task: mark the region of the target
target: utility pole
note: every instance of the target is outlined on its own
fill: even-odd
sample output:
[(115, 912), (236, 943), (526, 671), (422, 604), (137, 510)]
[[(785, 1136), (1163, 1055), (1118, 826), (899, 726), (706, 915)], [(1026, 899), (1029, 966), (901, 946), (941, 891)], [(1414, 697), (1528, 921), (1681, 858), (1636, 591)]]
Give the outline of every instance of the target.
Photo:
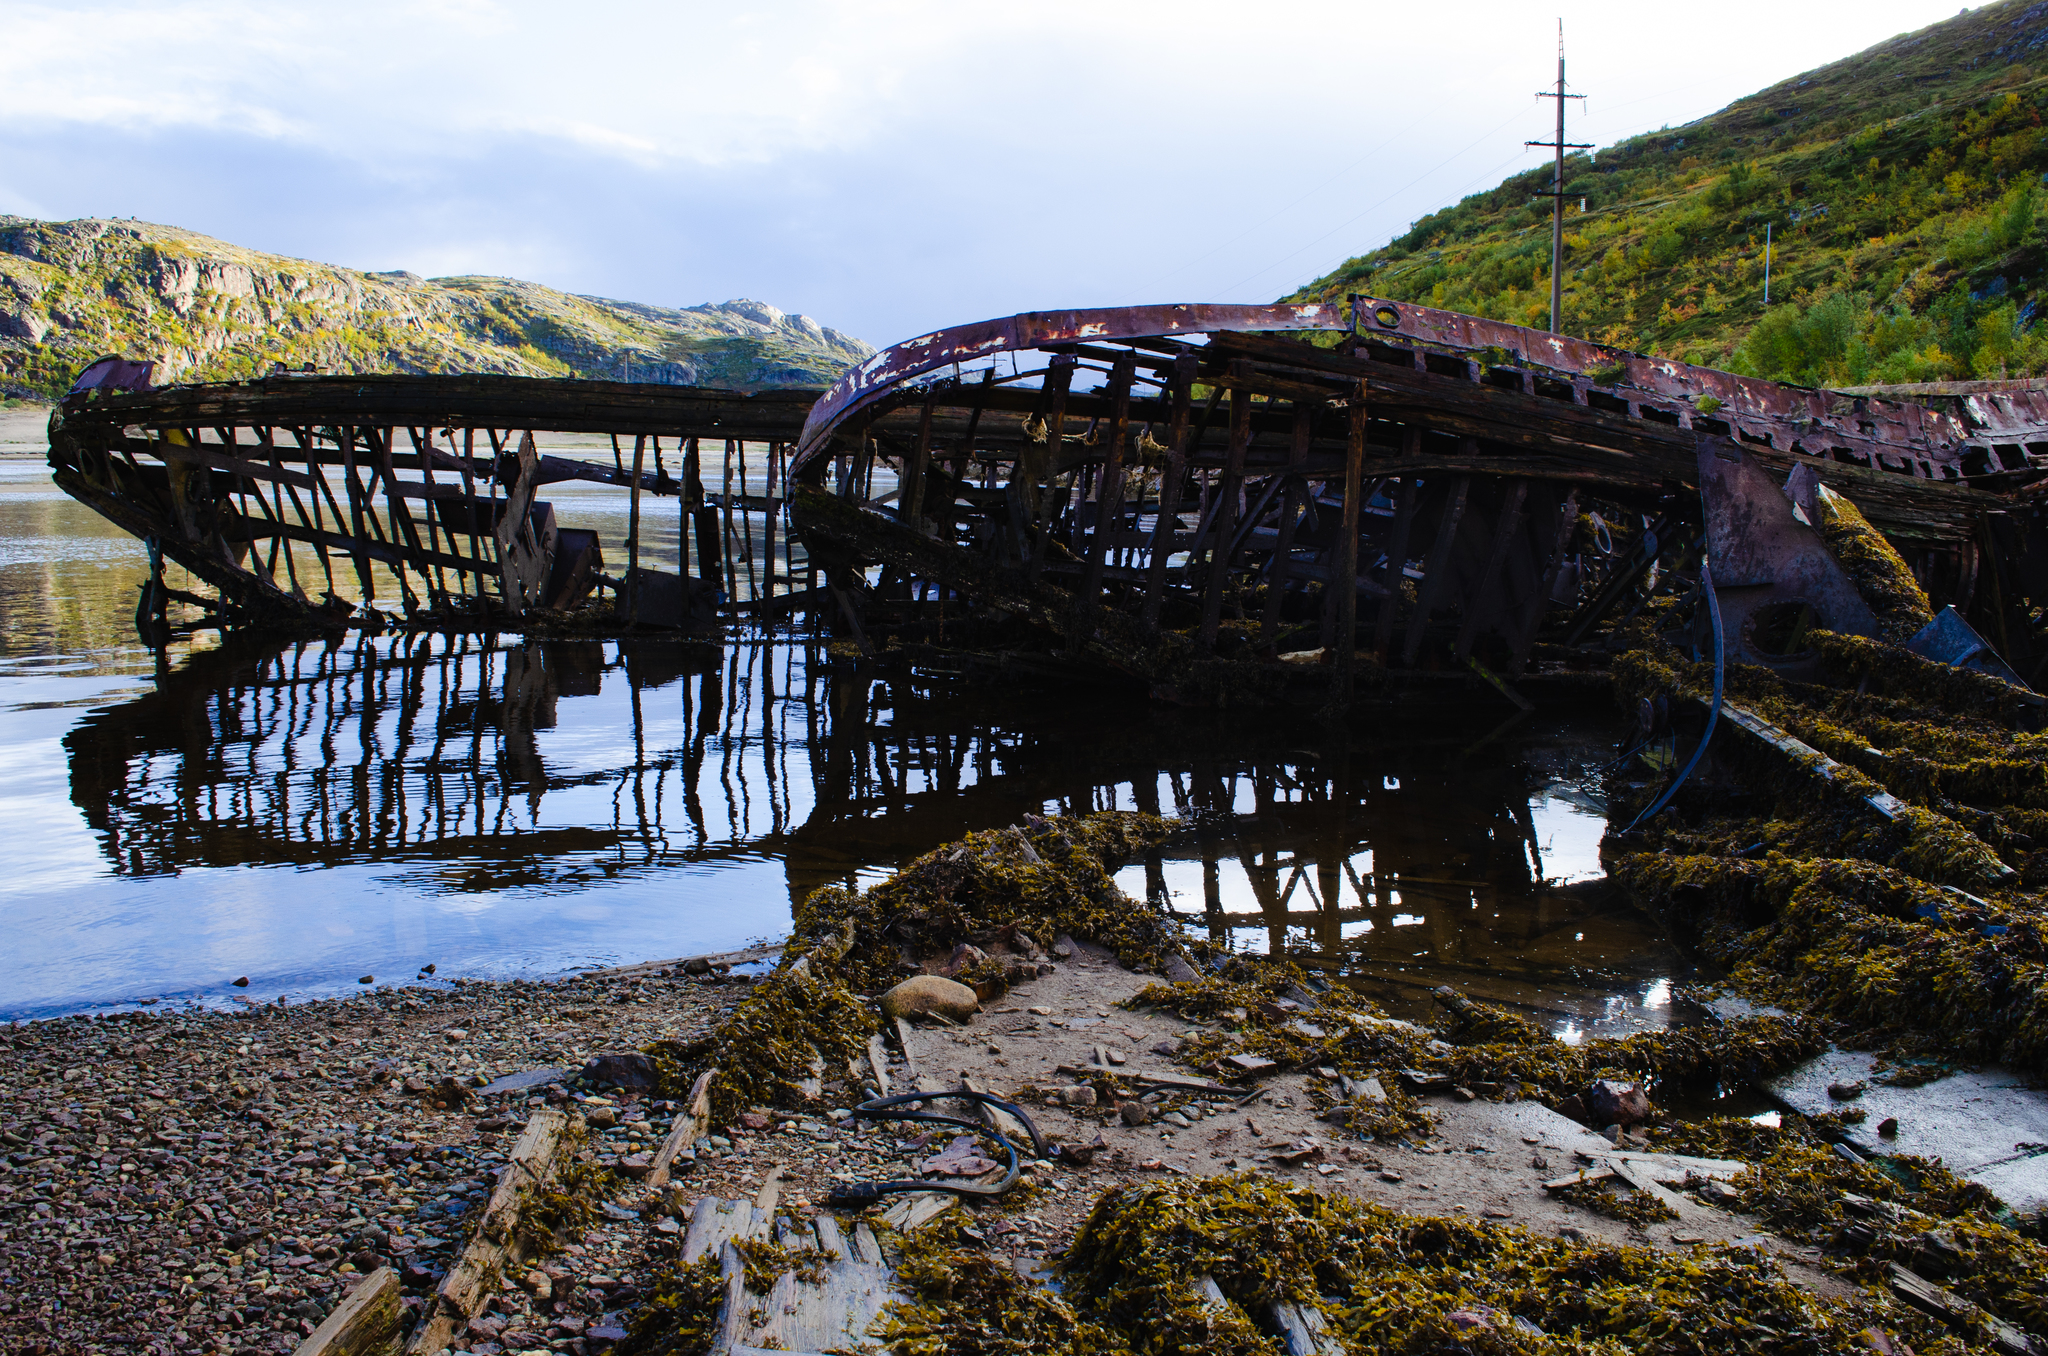
[(1527, 141), (1525, 145), (1554, 149), (1555, 161), (1552, 188), (1548, 193), (1537, 195), (1551, 197), (1553, 205), (1553, 233), (1551, 270), (1550, 332), (1559, 332), (1561, 319), (1562, 269), (1562, 224), (1564, 200), (1563, 170), (1565, 149), (1590, 149), (1590, 143), (1565, 143), (1565, 100), (1584, 99), (1586, 95), (1566, 93), (1565, 62), (1561, 17), (1559, 23), (1557, 82), (1556, 92), (1538, 92), (1537, 98), (1552, 98), (1556, 100), (1555, 137), (1550, 141)]

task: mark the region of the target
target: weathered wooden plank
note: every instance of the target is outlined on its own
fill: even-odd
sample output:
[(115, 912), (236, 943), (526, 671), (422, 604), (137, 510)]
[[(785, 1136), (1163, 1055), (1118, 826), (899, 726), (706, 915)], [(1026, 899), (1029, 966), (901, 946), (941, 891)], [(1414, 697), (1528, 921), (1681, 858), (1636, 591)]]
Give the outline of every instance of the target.
[(650, 974), (662, 970), (700, 973), (693, 967), (701, 965), (707, 969), (757, 962), (782, 953), (786, 943), (776, 943), (733, 951), (636, 963), (631, 965), (585, 971), (585, 978), (614, 979)]
[(1167, 462), (1162, 472), (1155, 528), (1150, 548), (1146, 593), (1140, 620), (1146, 632), (1157, 632), (1166, 583), (1170, 547), (1178, 528), (1178, 509), (1182, 483), (1187, 471), (1192, 388), (1199, 364), (1192, 354), (1181, 354), (1173, 369)]
[(380, 1267), (365, 1276), (304, 1342), (297, 1347), (294, 1356), (389, 1356), (399, 1350), (404, 1313), (399, 1276), (391, 1267)]
[(685, 1147), (694, 1145), (695, 1141), (708, 1132), (710, 1120), (709, 1085), (717, 1070), (713, 1068), (700, 1073), (694, 1082), (684, 1111), (676, 1116), (669, 1134), (653, 1159), (645, 1179), (649, 1186), (661, 1186), (670, 1179), (672, 1163)]
[[(1277, 631), (1293, 568), (1292, 553), (1294, 540), (1302, 510), (1304, 485), (1299, 475), (1292, 475), (1286, 483), (1277, 538), (1271, 564), (1267, 572), (1268, 596), (1261, 620), (1261, 646), (1271, 646)], [(1306, 462), (1313, 433), (1315, 405), (1307, 402), (1296, 402), (1289, 446), (1289, 469), (1297, 473)]]
[(1204, 649), (1213, 649), (1219, 629), (1223, 595), (1230, 569), (1231, 545), (1234, 541), (1239, 496), (1244, 482), (1246, 453), (1251, 437), (1251, 396), (1249, 391), (1231, 391), (1231, 423), (1226, 461), (1215, 505), (1215, 526), (1210, 536), (1209, 558), (1204, 585), (1204, 603), (1197, 643)]
[(1334, 589), (1335, 613), (1330, 644), (1335, 647), (1340, 699), (1348, 698), (1356, 657), (1357, 589), (1348, 582), (1356, 580), (1362, 510), (1366, 433), (1369, 415), (1365, 385), (1361, 382), (1351, 398), (1348, 448), (1344, 476), (1342, 511), (1333, 568), (1340, 586)]
[(543, 1106), (531, 1116), (498, 1179), (470, 1242), (446, 1274), (406, 1349), (407, 1356), (432, 1356), (448, 1347), (454, 1336), (483, 1306), (508, 1268), (520, 1259), (523, 1244), (520, 1234), (523, 1210), (530, 1199), (554, 1174), (560, 1152), (566, 1147), (568, 1119), (561, 1111)]

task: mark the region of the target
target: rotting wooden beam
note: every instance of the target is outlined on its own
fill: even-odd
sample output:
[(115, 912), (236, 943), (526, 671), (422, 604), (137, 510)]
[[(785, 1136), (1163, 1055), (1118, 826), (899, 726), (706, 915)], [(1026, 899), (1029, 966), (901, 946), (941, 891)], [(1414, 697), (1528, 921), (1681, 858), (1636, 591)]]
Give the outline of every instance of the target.
[(1251, 392), (1231, 390), (1231, 423), (1226, 460), (1215, 503), (1214, 526), (1207, 535), (1209, 554), (1204, 585), (1204, 604), (1197, 644), (1204, 650), (1214, 649), (1220, 625), (1222, 602), (1230, 567), (1231, 544), (1234, 540), (1239, 495), (1244, 481), (1246, 453), (1251, 437)]
[(687, 973), (702, 973), (691, 968), (701, 964), (706, 970), (755, 962), (782, 953), (787, 943), (775, 943), (732, 951), (642, 962), (629, 965), (585, 971), (582, 977), (593, 979), (614, 979), (651, 974), (656, 972), (681, 970)]
[(405, 1349), (407, 1356), (434, 1356), (446, 1349), (471, 1318), (478, 1316), (508, 1270), (523, 1258), (521, 1231), (524, 1213), (538, 1191), (543, 1191), (557, 1170), (559, 1157), (571, 1142), (566, 1114), (544, 1106), (533, 1113), (501, 1173), (470, 1242), (443, 1278)]
[(1156, 522), (1150, 542), (1146, 592), (1140, 621), (1146, 632), (1157, 632), (1163, 602), (1170, 549), (1178, 529), (1178, 508), (1182, 482), (1187, 472), (1192, 390), (1198, 366), (1195, 356), (1185, 353), (1176, 359), (1173, 371), (1167, 463), (1163, 468)]
[(394, 1356), (399, 1351), (404, 1313), (400, 1280), (394, 1269), (380, 1266), (362, 1279), (316, 1329), (297, 1347), (293, 1356)]
[(1334, 595), (1335, 602), (1334, 633), (1330, 643), (1336, 647), (1336, 694), (1339, 701), (1349, 699), (1356, 664), (1357, 576), (1366, 436), (1369, 414), (1365, 384), (1360, 383), (1351, 399), (1348, 446), (1335, 568)]
[(1088, 551), (1088, 570), (1079, 599), (1086, 620), (1099, 607), (1109, 539), (1119, 524), (1123, 509), (1124, 458), (1130, 420), (1130, 396), (1134, 369), (1127, 360), (1113, 368), (1109, 381), (1113, 403), (1109, 437), (1110, 443), (1096, 494), (1096, 516)]
[(670, 1180), (672, 1164), (686, 1146), (694, 1146), (696, 1140), (709, 1132), (711, 1120), (709, 1086), (717, 1071), (713, 1068), (701, 1072), (694, 1082), (684, 1110), (676, 1116), (669, 1134), (653, 1159), (644, 1180), (647, 1185), (657, 1187), (665, 1184)]
[(1267, 598), (1261, 620), (1260, 645), (1270, 649), (1276, 636), (1292, 572), (1292, 553), (1294, 540), (1302, 510), (1304, 483), (1298, 472), (1306, 462), (1313, 431), (1315, 408), (1313, 404), (1297, 401), (1294, 407), (1289, 449), (1289, 472), (1283, 496), (1278, 536), (1267, 572)]

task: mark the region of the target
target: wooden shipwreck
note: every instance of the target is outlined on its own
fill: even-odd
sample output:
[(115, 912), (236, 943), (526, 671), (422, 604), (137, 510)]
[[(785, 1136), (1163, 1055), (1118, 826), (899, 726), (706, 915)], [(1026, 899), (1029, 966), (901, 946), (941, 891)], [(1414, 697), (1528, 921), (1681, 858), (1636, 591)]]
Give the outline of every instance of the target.
[[(50, 454), (58, 484), (218, 591), (198, 601), (225, 621), (347, 623), (487, 630), (712, 625), (722, 612), (810, 610), (864, 651), (966, 672), (985, 665), (1126, 681), (1182, 702), (1349, 691), (1367, 668), (1378, 682), (1471, 669), (1502, 687), (1570, 665), (1601, 625), (1686, 573), (1704, 540), (1731, 595), (1736, 652), (1757, 663), (1778, 657), (1752, 634), (1768, 599), (1832, 630), (1869, 630), (1869, 620), (1812, 580), (1804, 512), (1780, 497), (1824, 485), (1851, 501), (1899, 550), (1938, 610), (1949, 604), (2028, 681), (2048, 660), (2033, 614), (2048, 601), (2048, 563), (2034, 490), (2048, 464), (2048, 391), (2013, 382), (1838, 393), (1762, 381), (1455, 313), (1360, 296), (1347, 305), (1169, 306), (1026, 314), (923, 335), (876, 354), (822, 394), (483, 377), (274, 377), (239, 384), (149, 387), (147, 366), (109, 358), (89, 369), (52, 417)], [(599, 481), (631, 491), (625, 550), (555, 515), (547, 485)], [(643, 495), (677, 499), (674, 574), (642, 566)], [(611, 435), (612, 462), (542, 455), (534, 438), (549, 431)], [(171, 594), (156, 583), (137, 616), (146, 629)], [(760, 489), (731, 477), (751, 446)], [(1738, 580), (1722, 570), (1731, 545), (1744, 560)]]
[[(816, 392), (739, 392), (661, 385), (480, 376), (317, 376), (283, 372), (251, 382), (152, 387), (150, 365), (106, 358), (85, 371), (50, 419), (50, 461), (59, 487), (149, 544), (156, 572), (137, 614), (146, 635), (164, 614), (163, 559), (216, 589), (216, 597), (186, 596), (224, 622), (343, 624), (395, 624), (477, 631), (711, 626), (720, 602), (775, 593), (779, 501), (733, 485), (734, 461), (755, 445), (759, 477), (772, 486)], [(625, 486), (631, 505), (625, 542), (604, 543), (595, 530), (558, 519), (545, 488), (570, 481)], [(612, 464), (541, 454), (536, 439), (554, 433), (610, 435)], [(752, 571), (750, 514), (762, 520), (766, 580), (739, 588), (732, 545), (744, 527)], [(643, 538), (660, 532), (696, 570), (642, 568)], [(722, 489), (706, 490), (705, 456), (722, 452)], [(673, 521), (657, 524), (644, 496), (676, 500)], [(792, 560), (782, 542), (784, 590)]]
[[(1902, 553), (1938, 608), (1952, 603), (2029, 678), (2047, 656), (2029, 615), (2048, 595), (2034, 487), (2048, 461), (2048, 391), (2005, 382), (1914, 391), (1913, 398), (1807, 389), (1729, 374), (1455, 313), (1362, 297), (1348, 305), (1172, 306), (1026, 314), (921, 336), (879, 353), (831, 387), (812, 409), (790, 466), (796, 529), (825, 571), (846, 626), (872, 649), (885, 631), (935, 651), (987, 642), (978, 620), (1026, 618), (1061, 658), (1121, 670), (1166, 696), (1225, 697), (1256, 669), (1298, 686), (1307, 660), (1342, 691), (1362, 664), (1398, 673), (1471, 668), (1506, 679), (1568, 656), (1606, 618), (1638, 601), (1713, 528), (1763, 562), (1730, 586), (1767, 589), (1803, 549), (1775, 521), (1803, 516), (1742, 497), (1782, 486), (1797, 468), (1850, 500)], [(1815, 596), (1812, 623), (1850, 631), (1869, 627)], [(1737, 485), (1711, 467), (1744, 467)]]

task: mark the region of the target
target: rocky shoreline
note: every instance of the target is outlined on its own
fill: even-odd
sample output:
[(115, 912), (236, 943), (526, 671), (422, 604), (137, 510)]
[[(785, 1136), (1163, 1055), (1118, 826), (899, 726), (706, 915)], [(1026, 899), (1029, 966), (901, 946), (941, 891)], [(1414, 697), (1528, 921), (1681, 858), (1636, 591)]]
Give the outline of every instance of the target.
[[(67, 1017), (0, 1028), (0, 1066), (7, 1086), (0, 1121), (7, 1168), (0, 1180), (0, 1352), (276, 1353), (293, 1350), (357, 1278), (382, 1264), (397, 1267), (411, 1296), (427, 1295), (466, 1236), (465, 1217), (480, 1207), (540, 1087), (484, 1096), (474, 1085), (536, 1067), (578, 1068), (593, 1053), (693, 1035), (728, 1011), (744, 984), (652, 976), (625, 980), (445, 984), (296, 1004), (249, 1004), (238, 1010)], [(617, 1253), (603, 1224), (559, 1255), (557, 1294), (577, 1300), (555, 1340), (572, 1338), (591, 1296), (630, 1299), (631, 1274), (606, 1274)], [(638, 1115), (599, 1137), (599, 1156), (631, 1157), (654, 1133)]]

